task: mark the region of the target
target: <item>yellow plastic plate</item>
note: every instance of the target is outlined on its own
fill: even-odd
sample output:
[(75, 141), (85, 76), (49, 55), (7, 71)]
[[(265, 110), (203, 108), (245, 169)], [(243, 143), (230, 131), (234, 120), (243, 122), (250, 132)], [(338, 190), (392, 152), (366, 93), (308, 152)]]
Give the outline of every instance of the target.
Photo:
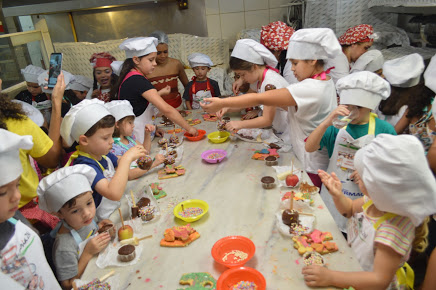
[(226, 141), (230, 135), (230, 133), (226, 131), (216, 131), (209, 134), (208, 133), (208, 138), (211, 142), (216, 143), (222, 143)]
[[(193, 222), (198, 220), (205, 215), (208, 211), (208, 204), (204, 201), (195, 199), (191, 199), (182, 202), (176, 205), (173, 210), (174, 215), (178, 218), (181, 219), (186, 222)], [(203, 213), (194, 217), (183, 217), (178, 213), (183, 211), (182, 210), (182, 203), (183, 205), (185, 210), (188, 208), (193, 207), (197, 207), (203, 209)]]

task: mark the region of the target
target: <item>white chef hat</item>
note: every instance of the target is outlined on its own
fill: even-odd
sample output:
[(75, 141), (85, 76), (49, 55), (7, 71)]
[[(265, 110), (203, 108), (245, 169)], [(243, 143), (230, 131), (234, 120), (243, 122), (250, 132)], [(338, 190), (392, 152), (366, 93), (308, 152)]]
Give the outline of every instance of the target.
[(41, 110), (39, 110), (33, 106), (25, 102), (18, 100), (15, 99), (11, 101), (21, 105), (23, 110), (28, 118), (29, 118), (40, 127), (43, 126), (44, 121), (44, 117), (40, 111)]
[(286, 57), (287, 59), (310, 60), (326, 59), (333, 58), (343, 51), (333, 31), (328, 28), (309, 28), (307, 29), (298, 29), (290, 38)]
[[(51, 89), (45, 89), (44, 86), (45, 88), (48, 84), (48, 81), (45, 79), (48, 79), (48, 70), (44, 71), (38, 75), (38, 83), (41, 87), (43, 92), (51, 94), (53, 90)], [(64, 77), (64, 81), (66, 86), (68, 86), (70, 82), (72, 82), (74, 79), (74, 75), (66, 71), (62, 70)]]
[(374, 49), (368, 51), (360, 56), (355, 62), (352, 68), (351, 69), (350, 73), (352, 73), (360, 71), (366, 71), (375, 72), (383, 68), (384, 60), (384, 58), (382, 54), (379, 50)]
[(24, 136), (21, 136), (4, 129), (0, 129), (0, 165), (0, 186), (3, 186), (15, 180), (22, 174), (23, 170), (20, 159), (19, 154), (19, 149), (30, 150), (33, 146), (32, 136), (28, 135)]
[(256, 41), (252, 39), (239, 39), (236, 43), (232, 52), (231, 56), (256, 64), (261, 65), (265, 64), (274, 68), (278, 63), (276, 57), (263, 45)]
[(385, 62), (383, 66), (383, 73), (387, 81), (393, 86), (405, 88), (414, 86), (418, 84), (420, 80), (421, 75), (424, 70), (425, 65), (422, 56), (416, 53), (415, 53), (391, 60)]
[[(158, 44), (165, 43), (163, 44), (168, 44), (169, 42), (169, 40), (167, 34), (162, 31), (157, 30), (153, 32), (149, 35), (149, 37), (153, 37), (157, 39), (158, 40)], [(156, 45), (157, 47), (157, 44)]]
[(93, 80), (81, 75), (74, 75), (74, 79), (70, 82), (67, 89), (69, 89), (79, 91), (90, 91), (93, 86)]
[(25, 68), (20, 70), (26, 82), (38, 83), (38, 76), (45, 70), (40, 67), (32, 65), (29, 65)]
[(72, 107), (65, 116), (61, 124), (61, 135), (63, 139), (64, 139), (68, 146), (70, 146), (76, 141), (78, 142), (80, 136), (85, 134), (88, 130), (100, 120), (104, 117), (111, 114), (104, 105), (104, 102), (97, 99), (84, 99), (79, 103)]
[[(436, 55), (432, 57), (429, 64), (428, 64), (427, 68), (424, 73), (425, 86), (432, 90), (432, 91), (436, 93)], [(433, 111), (434, 109), (436, 106), (433, 106)]]
[(120, 49), (125, 51), (126, 55), (126, 58), (132, 58), (135, 56), (140, 57), (149, 54), (153, 52), (157, 52), (156, 47), (158, 45), (158, 41), (156, 38), (152, 37), (139, 37), (135, 38), (131, 38), (127, 39), (120, 44), (119, 47)]
[(41, 180), (36, 191), (39, 197), (39, 207), (43, 210), (50, 213), (57, 212), (63, 207), (63, 205), (73, 198), (83, 193), (91, 191), (92, 192), (91, 186), (96, 175), (96, 171), (90, 166), (82, 164), (60, 168)]
[(130, 116), (135, 116), (134, 111), (133, 113), (133, 108), (129, 101), (125, 100), (115, 100), (104, 104), (106, 105), (105, 106), (113, 116), (114, 116), (116, 121), (118, 121), (125, 117)]
[(336, 84), (336, 88), (340, 97), (340, 104), (361, 106), (367, 108), (374, 110), (377, 107), (381, 100), (385, 100), (390, 96), (391, 88), (388, 82), (376, 74), (368, 71), (364, 71), (351, 74), (339, 79)]
[(119, 76), (123, 65), (124, 63), (124, 61), (113, 61), (110, 66), (111, 66), (113, 73)]
[(193, 53), (188, 56), (188, 61), (191, 68), (197, 67), (200, 66), (205, 66), (211, 68), (209, 67), (213, 66), (213, 63), (210, 58), (210, 57), (205, 54), (199, 53)]
[(409, 217), (415, 226), (420, 225), (425, 218), (430, 215), (436, 213), (436, 181), (429, 167), (421, 142), (414, 136), (404, 134), (396, 136), (388, 134), (379, 134), (370, 144), (357, 151), (354, 161), (354, 164), (368, 191), (369, 195), (377, 209), (383, 211)]

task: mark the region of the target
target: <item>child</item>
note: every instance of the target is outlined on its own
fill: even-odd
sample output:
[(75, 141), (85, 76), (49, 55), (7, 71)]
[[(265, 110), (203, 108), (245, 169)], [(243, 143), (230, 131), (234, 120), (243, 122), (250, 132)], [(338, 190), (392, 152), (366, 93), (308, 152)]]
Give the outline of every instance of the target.
[(139, 158), (145, 156), (145, 150), (143, 146), (137, 145), (131, 148), (118, 161), (117, 157), (110, 152), (113, 142), (112, 136), (114, 129), (115, 119), (105, 107), (103, 102), (96, 99), (88, 100), (86, 99), (72, 107), (63, 120), (61, 127), (61, 134), (67, 146), (71, 146), (74, 141), (78, 142), (77, 152), (73, 153), (66, 166), (69, 166), (72, 160), (75, 159), (74, 164), (86, 164), (94, 169), (97, 174), (92, 184), (93, 195), (97, 211), (96, 215), (99, 220), (107, 219), (113, 211), (119, 207), (119, 201), (123, 194), (128, 178), (130, 164)]
[(38, 83), (38, 76), (45, 70), (41, 68), (33, 65), (28, 65), (27, 67), (20, 70), (26, 82), (27, 89), (20, 92), (15, 98), (16, 99), (33, 105), (36, 107), (36, 103), (47, 101), (48, 99), (45, 93), (43, 93), (42, 89)]
[[(18, 207), (21, 196), (18, 186), (20, 182), (20, 176), (23, 171), (19, 156), (19, 150), (29, 150), (33, 147), (32, 136), (21, 136), (0, 128), (0, 171), (0, 253), (1, 259), (0, 263), (2, 276), (2, 288), (6, 289), (7, 285), (11, 284), (12, 280), (16, 281), (15, 287), (7, 289), (60, 289), (59, 285), (45, 257), (42, 243), (38, 235), (26, 225), (27, 221), (18, 211)], [(3, 279), (5, 275), (9, 279)], [(33, 284), (36, 288), (30, 288)], [(20, 287), (16, 288), (18, 283)]]
[[(120, 158), (132, 147), (136, 146), (138, 143), (133, 133), (135, 116), (134, 117), (133, 108), (127, 100), (121, 100), (119, 101), (112, 101), (105, 104), (105, 106), (115, 118), (115, 129), (113, 135), (114, 142), (111, 151), (114, 155)], [(152, 125), (146, 125), (145, 128), (144, 141), (143, 146), (148, 154), (151, 149), (151, 134), (156, 128)], [(148, 172), (139, 168), (138, 168), (136, 168), (129, 171), (129, 180), (138, 178)], [(164, 162), (164, 156), (161, 154), (157, 154), (151, 168), (155, 167)]]
[[(412, 248), (421, 252), (426, 248), (427, 216), (436, 212), (436, 182), (427, 164), (422, 146), (416, 138), (407, 135), (395, 136), (387, 134), (380, 134), (369, 144), (357, 152), (355, 158), (355, 167), (361, 178), (358, 182), (359, 186), (365, 197), (355, 200), (351, 200), (342, 193), (341, 182), (334, 173), (330, 174), (320, 170), (322, 180), (332, 196), (338, 211), (346, 217), (350, 219), (348, 223), (348, 242), (364, 271), (360, 272), (340, 272), (314, 265), (304, 267), (302, 271), (306, 284), (311, 287), (324, 286), (335, 286), (341, 288), (347, 288), (351, 286), (357, 289), (398, 289), (399, 283), (407, 280), (402, 267), (408, 259)], [(413, 281), (408, 281), (407, 286), (413, 286)]]
[[(307, 138), (305, 148), (307, 152), (313, 152), (319, 149), (326, 147), (329, 154), (330, 160), (328, 168), (328, 172), (334, 172), (342, 183), (343, 194), (352, 199), (356, 199), (363, 196), (357, 185), (352, 180), (356, 180), (353, 160), (357, 150), (369, 144), (378, 134), (385, 133), (396, 135), (394, 128), (388, 123), (379, 119), (371, 112), (382, 99), (386, 99), (389, 95), (390, 91), (390, 86), (385, 80), (373, 73), (364, 71), (351, 74), (338, 80), (336, 85), (340, 98), (340, 106), (333, 111)], [(321, 196), (341, 231), (346, 232), (346, 220), (341, 214), (336, 211), (333, 200), (324, 185), (321, 190)], [(345, 128), (339, 129), (332, 126), (332, 122), (340, 115), (347, 116), (350, 112), (352, 108), (358, 113)]]
[(368, 51), (363, 54), (356, 60), (351, 69), (350, 73), (353, 73), (361, 71), (368, 71), (373, 72), (382, 77), (383, 77), (383, 69), (384, 59), (383, 55), (379, 50), (373, 49)]
[(305, 152), (304, 141), (315, 128), (337, 107), (336, 90), (333, 82), (323, 69), (324, 60), (331, 58), (342, 52), (336, 37), (331, 29), (325, 28), (299, 29), (291, 36), (286, 58), (291, 59), (293, 71), (299, 82), (285, 88), (254, 94), (248, 94), (235, 98), (228, 98), (224, 99), (216, 98), (207, 99), (208, 104), (201, 103), (203, 108), (209, 112), (213, 113), (225, 107), (243, 108), (260, 104), (268, 106), (288, 107), (288, 123), (290, 127), (291, 137), (291, 142), (294, 152), (311, 178), (313, 183), (320, 187), (321, 183), (317, 173), (318, 168), (327, 168), (328, 160), (327, 151), (319, 151), (309, 154)]
[(89, 92), (90, 98), (96, 98), (106, 103), (111, 100), (110, 94), (111, 86), (114, 85), (118, 78), (113, 72), (111, 67), (111, 63), (117, 59), (107, 52), (101, 52), (99, 53), (94, 53), (89, 60), (93, 68), (93, 75), (94, 79), (93, 86), (93, 90)]
[[(391, 85), (391, 94), (388, 99), (382, 101), (375, 112), (379, 117), (381, 119), (386, 121), (395, 126), (401, 118), (406, 110), (409, 100), (418, 97), (419, 92), (422, 88), (419, 84), (421, 76), (425, 67), (423, 58), (419, 54), (415, 53), (403, 57), (387, 61), (383, 64), (383, 73), (386, 79)], [(402, 134), (402, 131), (396, 131)]]
[(195, 75), (185, 88), (183, 96), (188, 110), (199, 109), (200, 107), (199, 103), (205, 98), (216, 97), (220, 97), (221, 95), (218, 83), (214, 80), (208, 78), (207, 75), (213, 65), (212, 61), (207, 55), (200, 53), (193, 53), (188, 56), (189, 64), (193, 71)]
[[(55, 230), (57, 234), (55, 240), (53, 247), (53, 259), (56, 270), (57, 277), (64, 289), (71, 289), (74, 279), (79, 279), (83, 273), (88, 263), (92, 257), (102, 251), (109, 244), (111, 237), (107, 232), (97, 235), (96, 234), (99, 228), (95, 220), (96, 209), (92, 195), (91, 185), (96, 175), (95, 170), (87, 165), (77, 165), (73, 166), (61, 168), (43, 179), (40, 183), (38, 187), (39, 204), (42, 209), (59, 217), (61, 221)], [(100, 226), (111, 223), (110, 219), (100, 222)]]
[(69, 83), (66, 89), (63, 97), (62, 108), (61, 116), (64, 117), (71, 107), (77, 104), (86, 98), (87, 93), (89, 92), (92, 87), (92, 80), (86, 77), (79, 75), (74, 75), (74, 79)]
[[(237, 41), (232, 53), (230, 60), (230, 67), (236, 74), (240, 75), (243, 81), (247, 82), (256, 88), (258, 93), (265, 92), (268, 85), (273, 86), (277, 89), (285, 88), (289, 85), (286, 81), (274, 68), (277, 64), (277, 59), (265, 46), (251, 39), (242, 39)], [(243, 128), (264, 128), (272, 125), (275, 130), (279, 133), (283, 133), (282, 138), (286, 143), (290, 143), (287, 120), (288, 118), (288, 112), (279, 107), (269, 106), (264, 106), (262, 116), (251, 120), (237, 121), (231, 121), (226, 124), (226, 129), (230, 131), (236, 131)], [(227, 110), (222, 109), (220, 116)]]

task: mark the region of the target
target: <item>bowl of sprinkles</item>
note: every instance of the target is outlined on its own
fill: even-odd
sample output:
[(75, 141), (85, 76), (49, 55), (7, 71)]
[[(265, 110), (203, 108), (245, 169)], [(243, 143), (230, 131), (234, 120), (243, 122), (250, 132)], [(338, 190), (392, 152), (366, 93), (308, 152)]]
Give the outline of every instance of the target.
[(253, 242), (249, 239), (243, 236), (229, 236), (221, 239), (216, 242), (212, 248), (211, 253), (215, 261), (220, 264), (230, 268), (242, 266), (254, 256), (255, 250), (255, 246)]
[(173, 212), (176, 217), (186, 222), (193, 222), (198, 220), (204, 216), (208, 211), (208, 204), (204, 201), (195, 199), (192, 199), (181, 202), (174, 207)]
[(218, 163), (222, 161), (227, 155), (227, 153), (225, 150), (219, 149), (213, 149), (205, 151), (201, 154), (202, 159), (207, 162), (210, 163)]
[(266, 290), (266, 281), (263, 275), (258, 271), (252, 268), (246, 267), (239, 267), (237, 268), (233, 268), (226, 271), (220, 276), (217, 282), (217, 289), (230, 290)]

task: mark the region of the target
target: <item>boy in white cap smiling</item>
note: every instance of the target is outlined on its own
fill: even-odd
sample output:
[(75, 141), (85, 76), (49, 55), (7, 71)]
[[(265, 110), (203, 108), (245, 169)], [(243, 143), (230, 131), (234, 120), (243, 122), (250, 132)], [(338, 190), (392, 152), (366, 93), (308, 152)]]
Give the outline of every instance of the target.
[[(357, 152), (354, 163), (360, 178), (358, 182), (359, 187), (365, 196), (356, 200), (352, 200), (343, 194), (341, 182), (334, 173), (330, 174), (320, 170), (320, 175), (323, 182), (329, 191), (339, 212), (349, 219), (347, 240), (364, 271), (358, 272), (340, 272), (314, 265), (304, 267), (302, 271), (306, 284), (311, 287), (318, 287), (335, 286), (341, 288), (347, 288), (351, 286), (357, 289), (413, 289), (413, 279), (409, 279), (412, 269), (406, 264), (412, 249), (420, 253), (427, 247), (426, 243), (428, 216), (436, 212), (436, 181), (426, 161), (422, 145), (415, 137), (408, 135), (395, 136), (387, 134), (380, 134), (369, 144)], [(403, 269), (406, 265), (407, 275)]]
[[(42, 179), (38, 187), (39, 202), (40, 208), (59, 217), (61, 221), (55, 230), (57, 234), (53, 248), (53, 258), (56, 269), (57, 277), (63, 288), (70, 289), (74, 280), (80, 278), (91, 258), (103, 250), (109, 244), (111, 237), (107, 232), (97, 235), (96, 234), (99, 228), (95, 220), (96, 209), (92, 193), (91, 185), (95, 179), (96, 173), (94, 169), (86, 165), (81, 164), (62, 168)], [(102, 220), (99, 225), (111, 224), (111, 220)]]
[[(27, 221), (18, 211), (18, 207), (21, 195), (18, 186), (23, 169), (19, 157), (19, 149), (28, 150), (32, 148), (33, 144), (31, 136), (20, 136), (0, 128), (0, 172), (0, 256), (2, 257), (0, 264), (3, 273), (20, 284), (25, 289), (29, 289), (33, 285), (43, 285), (39, 288), (50, 289), (60, 289), (59, 285), (46, 259), (41, 241), (38, 235), (26, 225)], [(2, 279), (2, 288), (7, 285)]]
[(200, 53), (193, 53), (188, 56), (188, 61), (190, 66), (194, 72), (195, 75), (185, 88), (183, 96), (186, 106), (188, 110), (199, 109), (200, 107), (199, 103), (204, 99), (202, 98), (218, 97), (221, 95), (218, 83), (214, 80), (207, 77), (207, 75), (213, 65), (212, 61), (207, 55)]
[(27, 103), (35, 105), (40, 102), (47, 101), (48, 99), (45, 93), (44, 94), (41, 87), (38, 83), (38, 76), (45, 70), (39, 67), (32, 65), (28, 65), (27, 67), (20, 70), (26, 82), (27, 89), (20, 92), (15, 98), (16, 99)]
[(100, 100), (96, 99), (90, 100), (86, 99), (72, 107), (63, 120), (61, 127), (61, 134), (66, 144), (70, 147), (75, 140), (79, 145), (76, 152), (72, 154), (67, 164), (68, 167), (74, 159), (74, 164), (85, 164), (92, 167), (97, 173), (92, 185), (94, 201), (97, 208), (97, 216), (98, 220), (107, 219), (113, 211), (119, 207), (119, 201), (123, 194), (128, 178), (129, 171), (131, 163), (141, 157), (145, 156), (145, 150), (143, 146), (137, 145), (131, 148), (125, 153), (121, 159), (117, 160), (117, 157), (110, 152), (113, 142), (112, 136), (114, 129), (115, 119)]
[[(381, 100), (385, 99), (389, 96), (390, 90), (389, 84), (383, 79), (374, 73), (362, 71), (344, 77), (338, 80), (336, 85), (340, 98), (340, 104), (310, 135), (307, 139), (305, 147), (307, 152), (313, 152), (319, 149), (326, 147), (329, 154), (330, 160), (327, 172), (335, 172), (342, 183), (343, 194), (352, 199), (356, 199), (363, 196), (358, 186), (353, 180), (357, 179), (353, 162), (356, 152), (371, 142), (378, 134), (385, 133), (396, 135), (394, 128), (388, 123), (379, 119), (371, 112)], [(327, 207), (331, 213), (341, 231), (346, 232), (346, 220), (336, 209), (333, 200), (324, 185), (321, 190), (321, 196)], [(352, 121), (346, 126), (342, 128), (338, 128), (333, 126), (335, 119), (339, 116), (347, 116)], [(354, 116), (349, 115), (352, 110)]]

